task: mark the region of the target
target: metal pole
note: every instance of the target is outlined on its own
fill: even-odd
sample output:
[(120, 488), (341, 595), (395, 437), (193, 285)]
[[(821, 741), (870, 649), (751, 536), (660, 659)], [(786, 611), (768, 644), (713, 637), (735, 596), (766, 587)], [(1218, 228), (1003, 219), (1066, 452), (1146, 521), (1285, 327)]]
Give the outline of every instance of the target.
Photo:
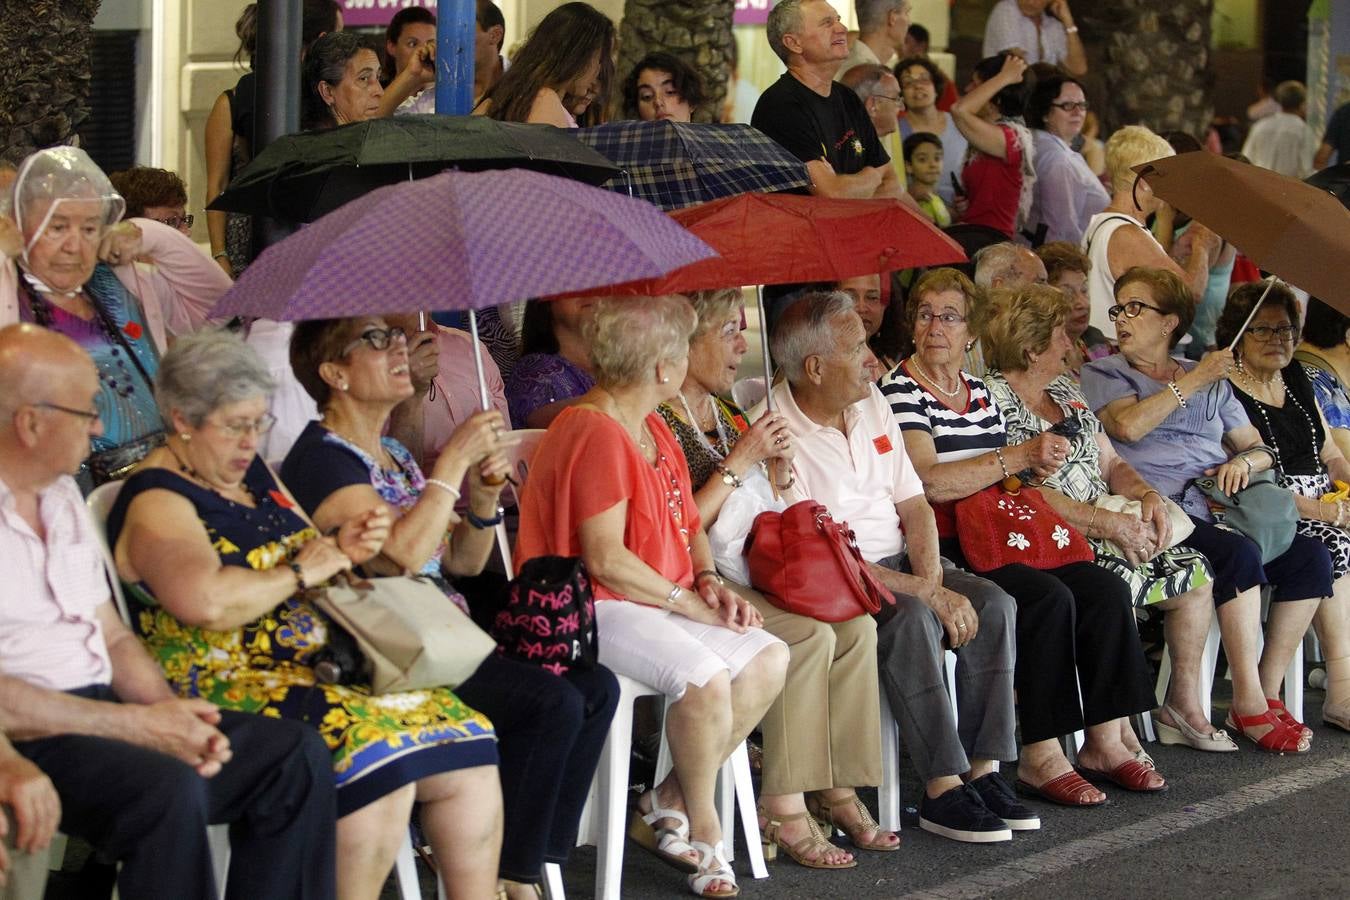
[(772, 383), (772, 367), (769, 348), (769, 324), (767, 318), (763, 295), (763, 285), (756, 285), (756, 296), (759, 321), (760, 338), (764, 371), (766, 413), (773, 411), (773, 402), (771, 397)]
[[(298, 131), (300, 126), (302, 0), (259, 0), (255, 93), (256, 107), (252, 151), (254, 157), (274, 140), (284, 135)], [(285, 237), (292, 229), (278, 224), (274, 219), (263, 217), (255, 226), (255, 240), (261, 245), (256, 248), (257, 252)]]
[(468, 312), (469, 329), (472, 340), (472, 353), (479, 390), (482, 411), (490, 411), (492, 408), (482, 360), (479, 350), (479, 333), (475, 310), (471, 309)]
[(436, 70), (435, 100), (437, 114), (466, 115), (470, 113), (473, 103), (475, 30), (476, 24), (476, 6), (473, 0), (439, 0), (437, 14)]

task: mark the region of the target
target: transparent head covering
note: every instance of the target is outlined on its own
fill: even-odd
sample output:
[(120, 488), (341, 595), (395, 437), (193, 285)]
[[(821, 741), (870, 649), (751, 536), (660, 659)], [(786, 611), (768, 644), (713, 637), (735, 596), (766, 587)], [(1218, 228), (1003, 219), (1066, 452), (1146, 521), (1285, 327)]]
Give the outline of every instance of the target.
[(0, 193), (0, 214), (10, 214), (25, 237), (24, 258), (39, 239), (62, 204), (74, 201), (98, 201), (102, 206), (102, 226), (106, 228), (118, 222), (125, 212), (125, 201), (116, 191), (105, 174), (81, 148), (61, 146), (38, 151), (25, 159), (10, 191)]

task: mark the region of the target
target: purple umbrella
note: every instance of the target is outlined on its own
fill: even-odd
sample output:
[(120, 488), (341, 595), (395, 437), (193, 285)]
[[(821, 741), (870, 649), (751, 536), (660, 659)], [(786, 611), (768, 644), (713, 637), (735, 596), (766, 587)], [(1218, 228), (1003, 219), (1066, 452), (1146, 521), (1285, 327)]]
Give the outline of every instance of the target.
[(411, 182), (380, 188), (339, 208), (262, 252), (215, 308), (212, 315), (223, 319), (239, 315), (292, 320), (435, 310), (472, 310), (533, 297), (579, 291), (663, 274), (688, 263), (714, 256), (716, 252), (652, 204), (565, 179), (521, 169), (472, 173), (454, 171)]

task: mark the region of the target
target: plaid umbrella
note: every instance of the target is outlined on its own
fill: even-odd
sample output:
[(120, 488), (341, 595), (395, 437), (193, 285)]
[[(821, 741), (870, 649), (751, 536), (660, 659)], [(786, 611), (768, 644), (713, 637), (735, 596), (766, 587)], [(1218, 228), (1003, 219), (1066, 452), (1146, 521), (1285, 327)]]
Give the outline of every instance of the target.
[(428, 115), (410, 115), (379, 118), (330, 129), (286, 135), (272, 143), (238, 173), (209, 209), (270, 216), (290, 222), (309, 222), (378, 187), (433, 175), (452, 167), (466, 171), (520, 167), (598, 185), (618, 171), (605, 157), (575, 139), (569, 131), (546, 125), (501, 122), (485, 117)]
[(668, 211), (746, 192), (776, 192), (808, 188), (810, 183), (805, 164), (759, 130), (743, 124), (720, 125), (687, 123), (626, 121), (578, 130), (576, 136), (623, 169), (626, 174), (612, 179), (603, 185), (610, 190), (633, 194)]
[(213, 309), (213, 316), (227, 318), (238, 315), (290, 320), (433, 310), (466, 310), (662, 274), (676, 267), (714, 255), (714, 251), (652, 205), (562, 178), (519, 170), (474, 173), (448, 172), (417, 181), (380, 188), (346, 205), (266, 249)]

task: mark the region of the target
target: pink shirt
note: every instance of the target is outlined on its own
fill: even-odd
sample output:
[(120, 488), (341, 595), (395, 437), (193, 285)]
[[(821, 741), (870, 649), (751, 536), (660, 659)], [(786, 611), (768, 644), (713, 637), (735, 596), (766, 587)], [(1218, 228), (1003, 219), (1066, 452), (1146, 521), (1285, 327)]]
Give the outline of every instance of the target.
[[(481, 402), (474, 364), (470, 357), (472, 338), (466, 331), (436, 325), (439, 332), (439, 356), (438, 373), (433, 379), (433, 388), (428, 393), (424, 403), (424, 470), (430, 471), (443, 448), (456, 428), (480, 409)], [(480, 342), (477, 349), (482, 361), (492, 407), (502, 413), (510, 426), (510, 420), (503, 382), (497, 365)]]
[[(896, 504), (923, 494), (923, 486), (906, 452), (901, 432), (887, 401), (876, 386), (871, 384), (869, 396), (847, 408), (844, 413), (845, 432), (817, 424), (799, 409), (787, 382), (781, 382), (772, 389), (776, 409), (787, 421), (795, 438), (796, 450), (793, 466), (799, 488), (807, 496), (826, 506), (836, 520), (846, 522), (854, 531), (863, 557), (872, 563), (903, 552), (905, 546)], [(749, 416), (756, 420), (765, 406), (761, 402)]]
[(0, 574), (5, 586), (5, 600), (0, 605), (0, 672), (41, 687), (60, 691), (111, 682), (112, 669), (102, 629), (94, 611), (110, 600), (104, 557), (97, 533), (74, 479), (64, 475), (39, 495), (39, 512), (46, 534), (44, 542), (18, 513), (12, 490), (0, 480)]

